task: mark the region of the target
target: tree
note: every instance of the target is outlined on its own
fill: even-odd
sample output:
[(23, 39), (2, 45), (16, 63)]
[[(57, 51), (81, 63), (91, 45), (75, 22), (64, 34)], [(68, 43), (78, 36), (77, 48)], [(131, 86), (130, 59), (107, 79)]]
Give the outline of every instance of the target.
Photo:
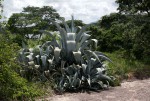
[(150, 0), (116, 0), (116, 1), (119, 5), (118, 9), (121, 13), (125, 13), (129, 14), (132, 13), (130, 14), (141, 13), (147, 13), (149, 17), (150, 15)]
[[(74, 20), (74, 24), (77, 26), (84, 26), (85, 25), (82, 20)], [(70, 27), (71, 25), (71, 20), (69, 20), (67, 21), (66, 22)]]
[(38, 7), (33, 7), (27, 6), (29, 7), (25, 7), (21, 13), (16, 13), (14, 14), (9, 18), (7, 26), (9, 30), (13, 33), (15, 33), (20, 34), (24, 36), (26, 35), (27, 38), (31, 37), (29, 35), (31, 34), (36, 35), (42, 34), (38, 31), (41, 30), (46, 30), (44, 29), (51, 30), (55, 30), (55, 27), (51, 24), (50, 19), (56, 20), (61, 19), (60, 15), (56, 12), (56, 10), (49, 6), (43, 6), (42, 8)]

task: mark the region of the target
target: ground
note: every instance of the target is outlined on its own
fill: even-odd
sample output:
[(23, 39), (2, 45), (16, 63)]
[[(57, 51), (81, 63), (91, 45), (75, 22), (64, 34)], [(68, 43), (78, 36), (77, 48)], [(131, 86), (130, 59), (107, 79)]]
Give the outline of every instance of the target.
[[(107, 90), (99, 92), (83, 93), (72, 93), (60, 95), (54, 95), (51, 97), (44, 98), (44, 101), (46, 100), (47, 101), (150, 101), (150, 77), (149, 79), (141, 80), (127, 81), (123, 82), (121, 85), (121, 86), (109, 88), (109, 90)], [(43, 101), (43, 99), (38, 99), (40, 100), (36, 100), (39, 101)]]

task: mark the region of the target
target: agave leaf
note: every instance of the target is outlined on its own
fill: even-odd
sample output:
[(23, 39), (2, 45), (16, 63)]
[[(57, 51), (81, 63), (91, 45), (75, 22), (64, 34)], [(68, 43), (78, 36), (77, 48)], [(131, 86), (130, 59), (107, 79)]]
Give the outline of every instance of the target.
[(59, 47), (60, 49), (60, 46), (56, 40), (54, 38), (51, 42), (51, 46), (52, 45), (56, 47)]
[(81, 42), (83, 43), (79, 42), (81, 43), (78, 48), (79, 48), (79, 50), (83, 51), (85, 49), (89, 49), (89, 46), (87, 45), (89, 45), (93, 42), (95, 42), (95, 47), (97, 45), (96, 40), (92, 39), (93, 40), (88, 40)]
[(82, 28), (79, 32), (76, 37), (76, 42), (78, 43), (80, 41), (81, 37), (83, 34), (83, 33), (89, 25), (85, 25), (87, 26), (83, 26)]
[(43, 49), (42, 48), (38, 49), (40, 50), (40, 54), (42, 57), (43, 53)]
[(75, 41), (67, 41), (67, 52), (69, 53), (73, 51), (75, 51), (76, 47), (75, 48), (76, 44)]
[(100, 63), (97, 59), (93, 64), (93, 68), (102, 67), (102, 66), (103, 65), (101, 61)]
[(50, 53), (52, 53), (53, 48), (50, 44), (50, 46), (47, 46), (46, 51), (46, 53), (49, 57)]
[(87, 81), (89, 86), (91, 86), (91, 82), (90, 75), (88, 75)]
[(90, 73), (91, 77), (95, 77), (97, 75), (105, 74), (106, 70), (106, 69), (102, 67), (100, 67), (94, 68), (96, 67), (92, 68)]
[(67, 33), (67, 40), (70, 41), (75, 41), (76, 34), (74, 33)]
[(38, 56), (35, 56), (37, 64), (40, 65), (40, 55), (36, 55)]
[(71, 27), (71, 31), (74, 32), (74, 27), (75, 29), (74, 24), (74, 17), (72, 15)]
[(84, 43), (79, 45), (77, 49), (77, 50), (82, 51), (87, 48), (89, 48), (87, 46), (89, 45), (89, 41), (86, 40)]
[(53, 64), (53, 60), (52, 59), (48, 59), (48, 62), (50, 66)]
[(33, 52), (33, 48), (29, 48), (29, 52), (33, 53), (31, 52)]
[(99, 58), (93, 51), (89, 50), (85, 50), (84, 52), (87, 56), (90, 55), (90, 57), (93, 56), (95, 58), (101, 63), (101, 60), (100, 62)]
[(33, 61), (33, 53), (29, 53), (31, 54), (26, 56), (28, 59), (28, 61)]
[(40, 67), (40, 65), (35, 65), (35, 67), (34, 65), (35, 69), (39, 69)]
[(81, 80), (78, 78), (76, 78), (73, 82), (73, 86), (75, 89), (79, 87), (80, 87)]
[(74, 27), (74, 33), (77, 33), (78, 29), (77, 27)]
[(92, 40), (95, 44), (94, 43), (95, 47), (96, 48), (97, 48), (98, 40), (96, 39), (91, 39), (91, 42)]
[(96, 59), (94, 58), (89, 59), (91, 60), (92, 65), (94, 65), (96, 61)]
[(62, 46), (61, 44), (62, 48), (66, 50), (67, 48), (67, 42), (66, 44), (67, 40), (67, 34), (65, 30), (61, 28), (60, 31), (61, 40), (62, 44)]
[(19, 54), (18, 60), (21, 62), (25, 62), (25, 55), (23, 51), (22, 50)]
[(67, 87), (70, 88), (71, 84), (71, 77), (66, 75), (68, 82)]
[(26, 54), (26, 56), (31, 54), (29, 53), (33, 53), (31, 52), (26, 52), (22, 51), (25, 56)]
[(62, 22), (64, 25), (67, 32), (68, 33), (72, 32), (71, 31), (69, 27), (65, 21), (63, 19)]
[(66, 61), (61, 61), (61, 68), (64, 68)]
[(53, 61), (53, 59), (48, 59), (48, 63), (49, 69), (50, 71), (52, 69)]
[(102, 81), (97, 81), (99, 82), (93, 82), (91, 85), (93, 86), (91, 88), (95, 90), (100, 90), (98, 89), (104, 88), (104, 85)]
[(90, 74), (90, 72), (93, 67), (91, 59), (89, 59), (88, 62), (86, 70), (87, 75), (88, 74)]
[(80, 45), (80, 47), (83, 43), (84, 42), (88, 39), (91, 35), (84, 33), (81, 40)]
[(43, 43), (42, 47), (52, 46), (61, 48), (60, 47), (60, 46), (56, 40), (56, 39), (51, 40), (53, 41), (47, 41), (44, 45)]
[(82, 27), (81, 26), (77, 26), (77, 29), (78, 27), (81, 31)]
[(96, 68), (97, 72), (97, 74), (102, 74), (107, 70), (104, 68)]
[(44, 68), (41, 69), (45, 70), (47, 67), (47, 56), (43, 55), (44, 56), (41, 56), (42, 63), (42, 67)]
[(99, 81), (98, 83), (103, 89), (104, 85), (102, 81)]
[(76, 61), (76, 62), (80, 64), (81, 60), (81, 52), (79, 51), (77, 52), (73, 52), (74, 57)]
[(61, 61), (61, 73), (64, 74), (65, 72), (65, 68), (64, 68), (66, 61)]
[(109, 81), (107, 81), (106, 79), (107, 87), (107, 89), (110, 85)]
[(58, 86), (59, 91), (62, 92), (64, 91), (64, 77), (61, 77), (61, 79)]
[(57, 63), (58, 61), (59, 63), (60, 57), (60, 55), (61, 49), (57, 47), (55, 47), (54, 52), (54, 57)]
[(98, 73), (97, 68), (93, 68), (93, 70), (92, 68), (90, 73), (91, 79), (94, 79), (98, 74), (97, 75), (97, 71)]
[(71, 65), (72, 66), (67, 67), (65, 70), (68, 75), (74, 75), (75, 71), (76, 72), (75, 68)]
[(105, 60), (107, 60), (112, 63), (113, 63), (109, 58), (103, 55), (98, 55), (99, 57)]
[(71, 84), (71, 87), (75, 87), (77, 83), (77, 79), (78, 73), (76, 72), (73, 77), (73, 80)]
[(81, 81), (78, 77), (77, 80), (77, 84), (76, 84), (79, 88), (81, 85)]
[(43, 72), (46, 74), (44, 75), (49, 76), (50, 75), (50, 71), (48, 70)]
[(59, 24), (52, 20), (50, 21), (55, 25), (56, 25), (57, 28), (60, 33), (60, 34), (62, 41), (62, 45), (65, 50), (66, 48), (66, 40), (67, 32), (62, 28), (61, 27)]
[(88, 66), (87, 70), (87, 74), (94, 74), (94, 72), (92, 72), (92, 70), (94, 67), (95, 69), (94, 64), (96, 60), (97, 59), (92, 58), (88, 60), (88, 64), (87, 68)]
[(60, 31), (61, 27), (59, 24), (54, 21), (50, 19), (51, 22), (56, 26), (59, 31)]
[(86, 74), (86, 70), (87, 66), (86, 64), (82, 64), (82, 69), (84, 74)]
[(112, 59), (110, 59), (104, 54), (102, 52), (94, 51), (94, 53), (98, 55), (100, 57), (105, 60), (109, 60), (107, 61), (114, 63), (110, 60)]
[(41, 30), (38, 32), (44, 33), (50, 35), (51, 38), (54, 39), (55, 39), (55, 38), (51, 32), (45, 30)]
[(34, 61), (30, 61), (29, 63), (28, 61), (29, 66), (34, 66), (34, 64), (35, 66)]
[(107, 80), (112, 82), (112, 79), (108, 76), (104, 74), (99, 74), (97, 77), (98, 80)]
[(41, 81), (46, 81), (47, 80), (45, 76), (44, 75), (44, 71), (41, 76), (40, 74), (40, 77)]

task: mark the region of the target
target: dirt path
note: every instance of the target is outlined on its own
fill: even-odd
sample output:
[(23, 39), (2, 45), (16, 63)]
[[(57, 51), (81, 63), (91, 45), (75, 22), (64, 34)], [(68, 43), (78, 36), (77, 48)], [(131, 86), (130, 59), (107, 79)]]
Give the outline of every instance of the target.
[[(125, 82), (120, 85), (122, 86), (111, 88), (108, 90), (103, 91), (96, 93), (98, 92), (92, 92), (91, 94), (85, 93), (75, 93), (60, 95), (54, 95), (53, 97), (45, 98), (46, 101), (48, 100), (49, 101), (150, 101), (150, 79), (145, 79), (147, 80), (137, 80), (130, 82)], [(41, 100), (36, 100), (39, 101), (43, 101)]]

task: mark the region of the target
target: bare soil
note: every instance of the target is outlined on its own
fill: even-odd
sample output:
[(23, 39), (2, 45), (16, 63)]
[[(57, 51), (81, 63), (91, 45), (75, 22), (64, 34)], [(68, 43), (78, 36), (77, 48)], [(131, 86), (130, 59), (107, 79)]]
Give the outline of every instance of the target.
[(36, 101), (150, 101), (150, 77), (149, 79), (141, 80), (136, 80), (129, 82), (130, 81), (126, 81), (122, 83), (121, 82), (121, 86), (116, 87), (112, 87), (108, 89), (110, 90), (106, 90), (99, 92), (83, 93), (68, 93), (61, 95), (53, 95), (52, 97), (48, 97), (43, 99), (39, 99)]

